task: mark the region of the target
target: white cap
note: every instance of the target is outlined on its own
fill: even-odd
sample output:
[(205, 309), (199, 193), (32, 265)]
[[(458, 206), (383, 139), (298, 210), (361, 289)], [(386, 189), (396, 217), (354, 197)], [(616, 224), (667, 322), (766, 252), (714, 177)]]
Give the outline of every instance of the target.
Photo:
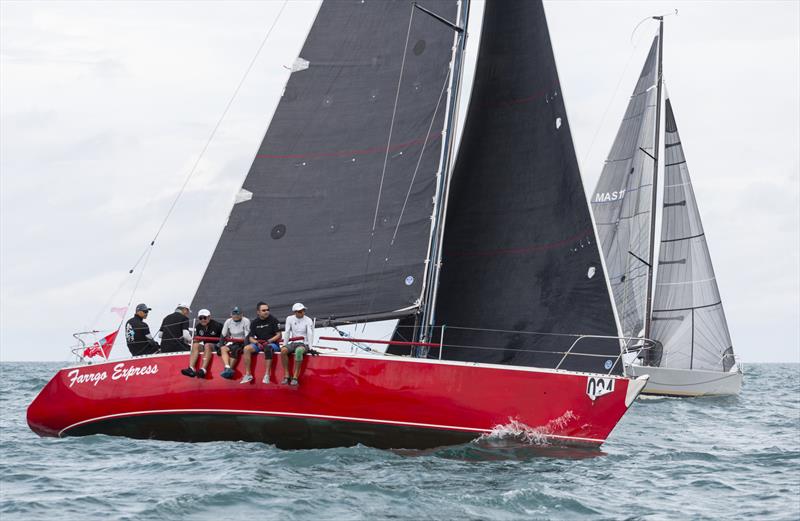
[(198, 317), (203, 316), (210, 316), (211, 314), (211, 312), (207, 309), (201, 309), (197, 314)]
[(177, 308), (184, 308), (188, 310), (190, 310), (190, 305), (184, 302), (182, 302), (177, 305)]
[(292, 307), (292, 311), (294, 312), (304, 310), (306, 309), (304, 305), (303, 304), (298, 302), (299, 303), (295, 303)]

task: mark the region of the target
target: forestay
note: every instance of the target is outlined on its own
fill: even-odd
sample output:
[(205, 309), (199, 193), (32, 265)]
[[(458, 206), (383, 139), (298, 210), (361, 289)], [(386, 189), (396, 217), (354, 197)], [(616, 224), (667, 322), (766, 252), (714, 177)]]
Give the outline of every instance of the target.
[[(392, 312), (411, 313), (419, 300), (429, 239), (434, 190), (439, 161), (453, 31), (428, 15), (412, 14), (412, 1), (336, 1), (323, 2), (267, 131), (192, 303), (223, 315), (234, 305), (249, 307), (264, 298), (277, 315), (288, 314), (292, 302), (304, 301), (315, 317), (350, 316)], [(424, 6), (452, 20), (456, 14), (456, 0), (427, 0)]]
[[(445, 326), (443, 358), (553, 368), (576, 338), (559, 334), (618, 335), (610, 296), (577, 163), (542, 3), (530, 1), (508, 2), (491, 1), (486, 3), (481, 41), (472, 95), (450, 188), (444, 236), (443, 261), (435, 324)], [(561, 367), (565, 369), (620, 373), (621, 367), (613, 365), (621, 350), (617, 340), (588, 339), (577, 343), (572, 351), (592, 356), (569, 356)], [(483, 330), (463, 330), (455, 327), (479, 328)], [(490, 328), (511, 332), (485, 331)]]
[(645, 323), (648, 276), (648, 264), (650, 264), (650, 230), (652, 217), (653, 162), (655, 139), (656, 97), (658, 36), (653, 42), (594, 193), (590, 198), (621, 325), (623, 335), (629, 337), (641, 336)]
[(665, 153), (662, 228), (652, 323), (653, 337), (664, 345), (660, 366), (680, 369), (729, 370), (735, 362), (728, 328), (710, 256), (671, 103), (667, 98), (665, 120)]

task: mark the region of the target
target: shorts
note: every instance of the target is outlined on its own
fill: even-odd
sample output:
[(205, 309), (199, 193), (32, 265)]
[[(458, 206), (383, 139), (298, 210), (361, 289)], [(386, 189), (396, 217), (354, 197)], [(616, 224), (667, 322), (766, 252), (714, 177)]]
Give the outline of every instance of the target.
[(285, 345), (286, 350), (290, 354), (294, 353), (297, 349), (303, 347), (305, 352), (308, 352), (308, 345), (302, 342), (289, 342), (291, 343)]
[(266, 354), (268, 352), (280, 352), (280, 347), (275, 343), (263, 344), (255, 343), (247, 344), (255, 347), (255, 354), (263, 352)]
[[(229, 347), (229, 355), (234, 358), (239, 358), (241, 354), (244, 347), (243, 343), (231, 343), (229, 342), (223, 345)], [(221, 348), (217, 349), (217, 354), (221, 354)]]

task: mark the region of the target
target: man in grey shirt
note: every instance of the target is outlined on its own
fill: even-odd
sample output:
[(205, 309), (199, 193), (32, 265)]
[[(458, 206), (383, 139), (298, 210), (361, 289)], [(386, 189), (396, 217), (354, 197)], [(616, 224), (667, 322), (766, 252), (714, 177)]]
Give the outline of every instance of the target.
[[(236, 363), (243, 348), (244, 343), (248, 337), (250, 332), (250, 321), (247, 317), (243, 317), (239, 307), (235, 306), (231, 312), (231, 317), (224, 322), (220, 340), (217, 345), (225, 367), (221, 374), (222, 378), (233, 379), (234, 372), (231, 366)], [(227, 341), (228, 338), (239, 340), (237, 341)]]

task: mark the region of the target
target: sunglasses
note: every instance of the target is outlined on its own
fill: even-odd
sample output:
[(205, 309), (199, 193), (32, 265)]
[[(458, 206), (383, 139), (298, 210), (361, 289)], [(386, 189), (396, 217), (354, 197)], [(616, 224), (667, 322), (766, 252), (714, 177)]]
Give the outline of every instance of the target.
[(210, 318), (207, 316), (198, 316), (198, 320), (205, 320)]

